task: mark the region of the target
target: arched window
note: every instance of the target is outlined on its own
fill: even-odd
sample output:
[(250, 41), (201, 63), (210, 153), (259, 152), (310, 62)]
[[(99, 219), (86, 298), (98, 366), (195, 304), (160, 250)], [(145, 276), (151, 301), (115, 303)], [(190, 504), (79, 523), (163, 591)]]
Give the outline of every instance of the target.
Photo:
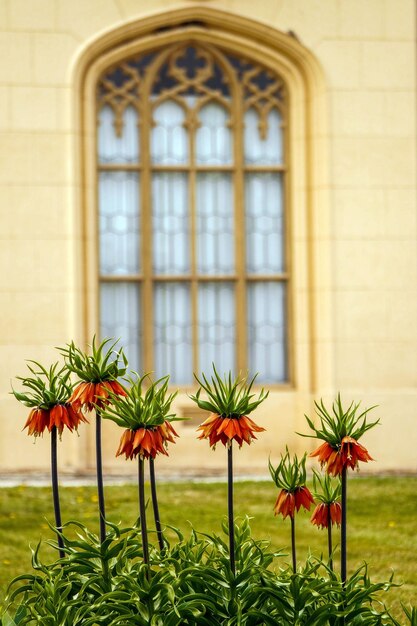
[(178, 44), (124, 60), (102, 73), (97, 90), (97, 152), (99, 224), (100, 327), (102, 336), (119, 336), (126, 347), (132, 369), (140, 372), (153, 371), (157, 377), (169, 373), (174, 384), (188, 385), (193, 383), (193, 372), (209, 371), (214, 361), (219, 370), (259, 372), (259, 383), (288, 382), (288, 325), (289, 275), (288, 271), (286, 193), (288, 170), (286, 157), (287, 99), (284, 83), (271, 69), (208, 44)]

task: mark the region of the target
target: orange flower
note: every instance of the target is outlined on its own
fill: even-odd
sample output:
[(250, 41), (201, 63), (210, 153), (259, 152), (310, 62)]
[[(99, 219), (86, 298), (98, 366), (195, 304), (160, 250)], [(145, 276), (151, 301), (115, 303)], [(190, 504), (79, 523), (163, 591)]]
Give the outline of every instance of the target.
[(79, 423), (87, 421), (80, 411), (76, 409), (68, 403), (64, 404), (58, 404), (48, 409), (34, 408), (30, 413), (24, 428), (28, 427), (28, 435), (41, 436), (46, 428), (50, 432), (55, 425), (60, 436), (65, 426), (72, 432), (74, 429), (77, 430)]
[(296, 510), (298, 512), (301, 506), (307, 510), (310, 510), (312, 504), (314, 504), (314, 500), (310, 492), (306, 486), (297, 488), (292, 492), (282, 488), (279, 494), (274, 507), (274, 514), (277, 515), (281, 513), (284, 519), (288, 516), (293, 519)]
[(344, 469), (349, 467), (352, 469), (358, 468), (359, 461), (367, 462), (372, 459), (365, 447), (360, 444), (352, 437), (347, 436), (342, 439), (340, 448), (334, 448), (327, 441), (320, 445), (314, 452), (309, 455), (312, 457), (317, 456), (319, 461), (322, 466), (326, 466), (327, 473), (334, 476), (340, 475)]
[(120, 384), (115, 380), (105, 380), (107, 381), (93, 382), (81, 382), (74, 390), (69, 401), (75, 407), (84, 408), (88, 411), (92, 411), (97, 406), (102, 408), (110, 402), (109, 397), (111, 393), (121, 396), (126, 396), (126, 392)]
[(210, 447), (214, 447), (218, 441), (226, 445), (229, 441), (236, 440), (240, 448), (244, 442), (250, 444), (253, 439), (257, 439), (253, 432), (263, 432), (265, 429), (257, 425), (247, 416), (232, 417), (230, 418), (211, 413), (209, 417), (196, 429), (203, 431), (198, 438), (201, 439), (208, 438)]
[(295, 505), (298, 512), (302, 505), (305, 510), (310, 510), (312, 504), (314, 504), (314, 500), (312, 495), (308, 488), (304, 486), (298, 488), (294, 491), (295, 499)]
[(159, 453), (168, 455), (166, 448), (167, 442), (175, 443), (174, 436), (178, 436), (176, 432), (169, 421), (165, 421), (163, 424), (146, 428), (141, 427), (135, 430), (126, 429), (122, 435), (116, 457), (125, 454), (127, 459), (134, 459), (138, 454), (147, 459), (154, 458)]
[(37, 408), (31, 410), (28, 418), (23, 429), (28, 428), (28, 435), (33, 435), (36, 437), (43, 434), (44, 430), (49, 427), (49, 410)]
[(312, 524), (316, 525), (320, 528), (327, 528), (329, 523), (329, 513), (330, 515), (330, 523), (340, 526), (341, 520), (341, 504), (338, 502), (327, 503), (321, 502), (315, 509), (311, 518)]

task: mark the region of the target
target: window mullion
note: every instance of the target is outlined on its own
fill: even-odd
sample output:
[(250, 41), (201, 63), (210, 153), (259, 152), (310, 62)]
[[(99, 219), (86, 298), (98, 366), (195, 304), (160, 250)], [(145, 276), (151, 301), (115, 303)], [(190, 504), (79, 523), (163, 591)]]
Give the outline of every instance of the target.
[(143, 106), (141, 119), (142, 123), (141, 142), (142, 166), (142, 183), (141, 187), (142, 199), (142, 224), (141, 222), (143, 279), (142, 286), (142, 324), (143, 368), (146, 373), (154, 370), (153, 346), (154, 341), (153, 314), (153, 255), (152, 244), (153, 240), (152, 215), (152, 181), (150, 135), (152, 127), (152, 113), (148, 98), (143, 93)]
[[(284, 158), (285, 168), (283, 172), (283, 196), (284, 218), (284, 260), (286, 295), (286, 327), (287, 331), (286, 338), (286, 354), (287, 380), (294, 381), (295, 372), (294, 369), (293, 314), (293, 310), (292, 289), (290, 289), (290, 283), (292, 275), (292, 258), (290, 246), (291, 236), (291, 226), (289, 208), (291, 206), (289, 177), (288, 172), (289, 162), (288, 164), (289, 153), (288, 149), (289, 143), (289, 128), (288, 117), (289, 111), (285, 109), (284, 116), (284, 120), (281, 127), (283, 132), (284, 152)], [(311, 370), (313, 377), (315, 369), (312, 365)]]
[(189, 198), (190, 239), (191, 269), (191, 284), (190, 289), (192, 324), (192, 349), (193, 371), (197, 373), (199, 370), (199, 349), (198, 316), (198, 283), (197, 260), (197, 222), (196, 191), (197, 177), (195, 153), (196, 112), (189, 109), (187, 112), (187, 126), (189, 142), (189, 178), (188, 182)]
[(247, 356), (247, 330), (246, 277), (246, 248), (245, 225), (244, 196), (244, 157), (243, 134), (243, 110), (241, 97), (237, 95), (233, 99), (232, 113), (234, 137), (234, 186), (235, 192), (234, 197), (235, 245), (236, 285), (235, 301), (236, 305), (236, 361), (237, 371), (244, 371), (248, 369)]

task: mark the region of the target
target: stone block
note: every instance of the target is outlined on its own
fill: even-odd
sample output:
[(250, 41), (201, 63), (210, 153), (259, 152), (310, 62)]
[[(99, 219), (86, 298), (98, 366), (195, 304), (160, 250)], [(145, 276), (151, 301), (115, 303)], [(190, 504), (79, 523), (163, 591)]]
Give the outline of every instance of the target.
[(53, 30), (55, 26), (55, 4), (54, 0), (12, 0), (9, 4), (9, 12), (10, 28), (14, 30), (33, 31), (42, 31)]

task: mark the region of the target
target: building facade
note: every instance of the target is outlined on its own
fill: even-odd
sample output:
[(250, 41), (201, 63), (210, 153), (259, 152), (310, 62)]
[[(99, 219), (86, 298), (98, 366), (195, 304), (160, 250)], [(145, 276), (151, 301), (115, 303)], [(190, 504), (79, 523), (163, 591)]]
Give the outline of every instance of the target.
[[(209, 451), (194, 430), (203, 417), (188, 397), (194, 391), (193, 372), (209, 371), (213, 360), (221, 370), (259, 372), (258, 382), (270, 391), (268, 400), (257, 410), (256, 421), (267, 429), (255, 444), (235, 456), (239, 473), (266, 473), (268, 455), (274, 458), (287, 446), (299, 453), (313, 445), (294, 433), (306, 431), (304, 414), (313, 415), (315, 399), (330, 403), (339, 391), (346, 403), (359, 400), (364, 408), (378, 404), (373, 413), (382, 424), (367, 435), (367, 446), (378, 462), (369, 469), (416, 471), (415, 441), (417, 408), (416, 14), (413, 0), (263, 0), (259, 3), (229, 0), (133, 2), (129, 0), (0, 0), (0, 188), (2, 212), (2, 297), (0, 421), (0, 472), (48, 468), (48, 438), (33, 443), (21, 430), (27, 413), (10, 395), (10, 383), (25, 372), (25, 359), (49, 363), (58, 359), (55, 348), (72, 340), (85, 347), (95, 335), (121, 337), (133, 369), (171, 375), (172, 388), (177, 388), (176, 413), (191, 419), (178, 425), (180, 438), (160, 467), (171, 474), (216, 472), (225, 465), (221, 450)], [(80, 427), (80, 437), (64, 435), (60, 452), (61, 466), (69, 471), (87, 471), (94, 466), (94, 428)], [(130, 472), (130, 464), (114, 458), (119, 432), (105, 424), (105, 462), (108, 472)]]

